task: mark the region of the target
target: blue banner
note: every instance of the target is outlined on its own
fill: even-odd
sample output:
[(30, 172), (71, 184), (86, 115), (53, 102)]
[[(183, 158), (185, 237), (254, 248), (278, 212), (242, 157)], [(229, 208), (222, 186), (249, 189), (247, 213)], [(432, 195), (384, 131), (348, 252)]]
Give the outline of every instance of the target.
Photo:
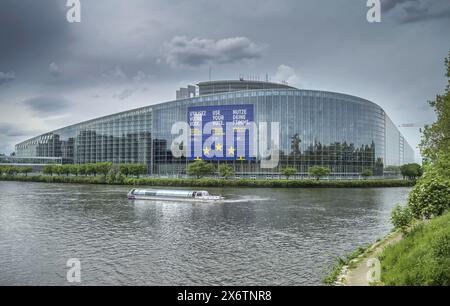
[(254, 107), (251, 103), (244, 105), (197, 106), (188, 108), (187, 117), (187, 121), (191, 129), (190, 149), (187, 158), (190, 160), (248, 160), (252, 158), (250, 141), (253, 141), (253, 132), (249, 124), (254, 122)]

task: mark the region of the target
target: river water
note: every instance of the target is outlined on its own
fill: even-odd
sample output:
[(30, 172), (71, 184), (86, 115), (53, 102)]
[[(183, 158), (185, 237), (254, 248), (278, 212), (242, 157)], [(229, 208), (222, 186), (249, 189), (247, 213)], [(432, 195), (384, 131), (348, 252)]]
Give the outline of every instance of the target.
[(388, 233), (391, 228), (389, 221), (390, 211), (395, 204), (406, 200), (410, 188), (344, 189), (207, 189), (212, 193), (220, 193), (228, 199), (221, 204), (127, 201), (127, 187), (117, 186), (0, 182), (0, 285), (69, 285), (66, 279), (68, 258), (77, 258), (81, 263), (81, 285), (320, 285), (323, 277), (338, 256), (342, 256), (359, 246), (371, 243)]

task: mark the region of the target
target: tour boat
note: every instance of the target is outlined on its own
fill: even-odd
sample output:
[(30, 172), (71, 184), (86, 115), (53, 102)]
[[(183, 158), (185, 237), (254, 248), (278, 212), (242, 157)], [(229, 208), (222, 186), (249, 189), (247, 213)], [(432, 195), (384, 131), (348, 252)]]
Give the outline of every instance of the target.
[(172, 201), (186, 201), (190, 202), (213, 201), (219, 201), (225, 199), (221, 196), (211, 195), (206, 191), (196, 191), (174, 190), (148, 189), (131, 189), (128, 193), (128, 200), (149, 200)]

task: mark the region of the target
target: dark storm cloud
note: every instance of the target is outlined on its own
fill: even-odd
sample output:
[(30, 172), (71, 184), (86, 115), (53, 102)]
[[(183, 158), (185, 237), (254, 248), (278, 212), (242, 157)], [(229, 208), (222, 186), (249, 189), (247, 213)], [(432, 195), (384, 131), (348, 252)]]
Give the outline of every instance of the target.
[(384, 0), (382, 3), (382, 12), (387, 13), (391, 11), (396, 13), (395, 18), (401, 23), (411, 23), (437, 19), (450, 19), (450, 4), (449, 0)]
[(50, 96), (40, 96), (34, 98), (28, 99), (22, 102), (22, 104), (29, 108), (32, 112), (37, 113), (41, 115), (46, 115), (57, 114), (67, 110), (69, 106), (69, 102), (63, 98)]
[(29, 135), (29, 131), (26, 131), (22, 129), (18, 126), (13, 124), (5, 123), (0, 123), (0, 135), (8, 137), (19, 137)]
[(242, 62), (244, 60), (260, 58), (264, 47), (253, 42), (248, 37), (239, 37), (225, 38), (216, 40), (203, 38), (190, 38), (184, 37), (174, 37), (170, 42), (166, 44), (167, 52), (166, 62), (172, 66), (200, 66), (213, 63), (218, 64), (226, 64)]
[[(0, 37), (1, 41), (0, 56), (0, 67), (19, 65), (26, 65), (40, 57), (55, 53), (66, 47), (71, 38), (69, 31), (68, 24), (65, 18), (64, 1), (56, 0), (42, 0), (38, 1), (26, 0), (2, 0), (0, 3)], [(16, 66), (9, 69), (17, 70)]]
[(16, 78), (15, 73), (13, 71), (5, 73), (0, 71), (0, 86), (6, 83), (14, 81)]

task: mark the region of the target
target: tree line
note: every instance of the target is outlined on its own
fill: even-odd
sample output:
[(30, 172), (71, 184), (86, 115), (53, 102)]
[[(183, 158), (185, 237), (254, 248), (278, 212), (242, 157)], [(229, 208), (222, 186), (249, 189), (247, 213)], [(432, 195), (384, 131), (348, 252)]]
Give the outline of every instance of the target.
[(139, 177), (140, 175), (144, 175), (148, 173), (147, 165), (143, 164), (125, 164), (115, 165), (110, 162), (102, 162), (98, 163), (92, 163), (76, 165), (75, 164), (59, 165), (46, 165), (43, 169), (43, 174), (52, 176), (54, 175), (63, 175), (70, 176), (68, 175), (81, 176), (92, 176), (101, 175), (106, 176), (112, 172), (116, 174), (119, 173), (127, 177), (130, 176), (134, 176)]

